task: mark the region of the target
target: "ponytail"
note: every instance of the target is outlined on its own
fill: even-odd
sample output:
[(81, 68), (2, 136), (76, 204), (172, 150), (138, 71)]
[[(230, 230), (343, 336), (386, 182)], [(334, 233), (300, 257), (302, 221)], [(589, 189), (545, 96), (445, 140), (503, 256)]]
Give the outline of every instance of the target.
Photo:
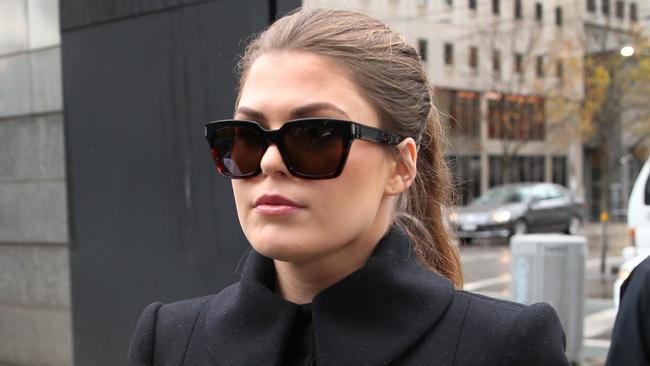
[(463, 276), (459, 253), (454, 238), (444, 223), (446, 214), (445, 209), (452, 201), (453, 186), (451, 180), (451, 176), (443, 155), (440, 138), (444, 135), (441, 124), (438, 120), (437, 110), (433, 107), (427, 122), (426, 129), (423, 134), (418, 157), (416, 178), (409, 190), (400, 197), (396, 214), (395, 222), (403, 228), (411, 238), (416, 253), (420, 262), (430, 269), (449, 279), (457, 289), (463, 287)]

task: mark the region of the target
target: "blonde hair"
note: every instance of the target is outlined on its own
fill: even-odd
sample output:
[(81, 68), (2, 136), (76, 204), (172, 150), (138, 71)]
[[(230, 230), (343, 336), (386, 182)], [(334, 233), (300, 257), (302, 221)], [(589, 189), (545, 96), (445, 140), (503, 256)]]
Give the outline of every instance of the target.
[(304, 8), (296, 11), (280, 19), (250, 42), (239, 64), (240, 78), (240, 90), (254, 61), (265, 53), (281, 51), (296, 51), (309, 52), (325, 57), (347, 69), (363, 95), (372, 103), (379, 113), (381, 126), (402, 135), (414, 138), (419, 147), (415, 183), (399, 198), (394, 219), (410, 236), (419, 260), (428, 268), (446, 277), (458, 288), (462, 288), (463, 280), (459, 254), (453, 237), (444, 224), (445, 209), (451, 201), (452, 184), (443, 153), (444, 131), (433, 103), (432, 90), (427, 78), (424, 66), (416, 50), (399, 34), (380, 21), (363, 14), (351, 11)]

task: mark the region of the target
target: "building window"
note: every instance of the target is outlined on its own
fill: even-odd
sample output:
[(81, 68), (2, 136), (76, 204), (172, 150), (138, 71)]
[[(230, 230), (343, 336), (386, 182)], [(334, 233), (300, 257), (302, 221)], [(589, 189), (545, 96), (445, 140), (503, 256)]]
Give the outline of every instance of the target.
[(492, 70), (494, 75), (499, 76), (501, 72), (501, 57), (500, 50), (493, 50), (492, 55)]
[(445, 43), (444, 46), (444, 63), (447, 65), (453, 65), (454, 60), (453, 49), (453, 44), (449, 43)]
[(605, 15), (609, 15), (610, 13), (610, 4), (609, 0), (602, 0), (602, 13)]
[(489, 171), (489, 187), (493, 187), (499, 185), (503, 183), (503, 169), (502, 162), (503, 160), (501, 156), (490, 156), (488, 161)]
[(428, 43), (426, 39), (418, 39), (418, 51), (422, 61), (427, 61), (427, 53)]
[(552, 182), (560, 185), (567, 186), (567, 158), (564, 156), (553, 156), (552, 159)]
[(541, 182), (545, 181), (545, 156), (512, 156), (505, 160), (503, 156), (489, 156), (489, 183), (491, 187), (505, 183), (506, 180), (512, 183), (521, 182)]
[(501, 139), (503, 133), (502, 133), (505, 129), (503, 125), (503, 103), (500, 94), (498, 97), (490, 98), (488, 101), (488, 137), (492, 139)]
[(514, 69), (517, 74), (523, 74), (523, 54), (519, 53), (515, 53), (514, 56)]
[(480, 196), (481, 170), (481, 165), (480, 156), (472, 155), (468, 156), (450, 155), (445, 157), (452, 174), (454, 185), (458, 194), (458, 200), (455, 204), (467, 205), (475, 198)]
[(514, 7), (514, 15), (515, 19), (522, 19), (523, 15), (522, 7), (522, 3), (521, 0), (515, 0)]
[(498, 0), (492, 0), (492, 10), (493, 14), (498, 15), (500, 14), (500, 1)]
[(616, 6), (615, 11), (616, 17), (620, 19), (624, 19), (625, 15), (625, 5), (624, 1), (616, 1)]
[(592, 13), (596, 12), (596, 0), (587, 0), (587, 11)]
[(511, 140), (520, 140), (524, 141), (533, 140), (543, 141), (545, 137), (545, 123), (544, 102), (543, 98), (534, 96), (512, 95), (502, 95), (498, 93), (492, 93), (488, 95), (488, 137), (492, 139)]
[(478, 48), (474, 46), (471, 46), (469, 50), (469, 67), (475, 70), (478, 68), (479, 59), (478, 61)]
[(555, 22), (557, 26), (562, 26), (563, 24), (563, 11), (562, 7), (556, 7), (555, 10)]
[(477, 4), (476, 0), (469, 0), (468, 3), (469, 9), (474, 10), (478, 9), (477, 8)]
[(535, 17), (536, 21), (541, 22), (543, 21), (543, 4), (539, 2), (538, 1), (535, 5)]
[(556, 64), (556, 76), (559, 80), (563, 80), (564, 76), (564, 64), (562, 60), (558, 60)]
[(479, 138), (480, 134), (480, 107), (479, 94), (471, 91), (452, 90), (440, 89), (438, 95), (438, 105), (442, 113), (446, 118), (446, 122), (452, 135), (459, 135), (465, 137)]
[(536, 59), (536, 75), (538, 78), (542, 78), (545, 76), (544, 69), (544, 56), (537, 56)]
[(635, 3), (630, 3), (630, 20), (634, 22), (636, 22), (638, 21), (637, 10), (637, 4)]
[(516, 164), (518, 169), (518, 174), (519, 181), (524, 182), (542, 182), (546, 180), (545, 167), (545, 156), (528, 156), (526, 157), (518, 157), (516, 160), (518, 164)]

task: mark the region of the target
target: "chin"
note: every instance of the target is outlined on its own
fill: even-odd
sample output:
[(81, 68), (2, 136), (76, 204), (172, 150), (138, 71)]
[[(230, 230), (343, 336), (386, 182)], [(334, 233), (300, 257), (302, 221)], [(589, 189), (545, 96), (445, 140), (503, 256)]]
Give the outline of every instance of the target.
[(312, 228), (310, 229), (303, 225), (296, 227), (292, 227), (269, 225), (264, 226), (245, 231), (248, 241), (257, 252), (269, 258), (281, 261), (290, 262), (301, 262), (320, 255), (327, 252), (328, 243), (322, 241), (324, 235), (320, 235)]
[(278, 259), (276, 256), (284, 257), (289, 254), (296, 251), (298, 247), (303, 247), (306, 241), (301, 234), (299, 229), (296, 230), (278, 225), (268, 225), (256, 225), (249, 230), (245, 230), (245, 234), (249, 242), (253, 247), (257, 251), (261, 254), (271, 258)]
[(256, 251), (264, 256), (275, 260), (287, 262), (301, 262), (306, 260), (315, 254), (310, 248), (304, 246), (303, 242), (299, 242), (294, 239), (292, 240), (285, 240), (281, 241), (276, 239), (274, 240), (268, 240), (252, 242), (250, 243)]

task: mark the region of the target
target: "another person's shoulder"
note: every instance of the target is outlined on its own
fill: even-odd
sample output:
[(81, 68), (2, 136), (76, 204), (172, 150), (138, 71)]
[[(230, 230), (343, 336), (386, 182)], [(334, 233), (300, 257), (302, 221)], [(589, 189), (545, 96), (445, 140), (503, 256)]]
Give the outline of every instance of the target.
[(612, 335), (612, 341), (609, 350), (606, 365), (645, 365), (650, 364), (650, 346), (647, 341), (650, 335), (650, 257), (647, 257), (632, 271), (622, 286), (621, 291), (622, 297)]
[(646, 304), (646, 306), (650, 305), (649, 300), (650, 302), (650, 256), (648, 256), (634, 269), (628, 278), (623, 286), (625, 287), (625, 291), (630, 287), (635, 288), (631, 291), (638, 293), (643, 293), (643, 298)]
[(642, 303), (646, 306), (650, 305), (649, 300), (650, 302), (650, 256), (648, 256), (635, 267), (624, 282), (621, 288), (621, 304), (626, 297), (631, 299), (626, 301), (628, 304), (635, 303)]
[(501, 361), (503, 365), (515, 365), (520, 364), (533, 365), (542, 364), (542, 359), (546, 365), (569, 365), (565, 355), (566, 341), (565, 334), (559, 319), (554, 309), (548, 303), (538, 303), (527, 305), (464, 291), (456, 291), (457, 303), (461, 304), (465, 309), (459, 347), (464, 348), (467, 354), (481, 352), (487, 349), (491, 351), (501, 350)]
[(650, 279), (650, 256), (648, 256), (635, 267), (630, 276), (631, 279), (634, 276), (639, 276), (642, 280), (646, 280)]

